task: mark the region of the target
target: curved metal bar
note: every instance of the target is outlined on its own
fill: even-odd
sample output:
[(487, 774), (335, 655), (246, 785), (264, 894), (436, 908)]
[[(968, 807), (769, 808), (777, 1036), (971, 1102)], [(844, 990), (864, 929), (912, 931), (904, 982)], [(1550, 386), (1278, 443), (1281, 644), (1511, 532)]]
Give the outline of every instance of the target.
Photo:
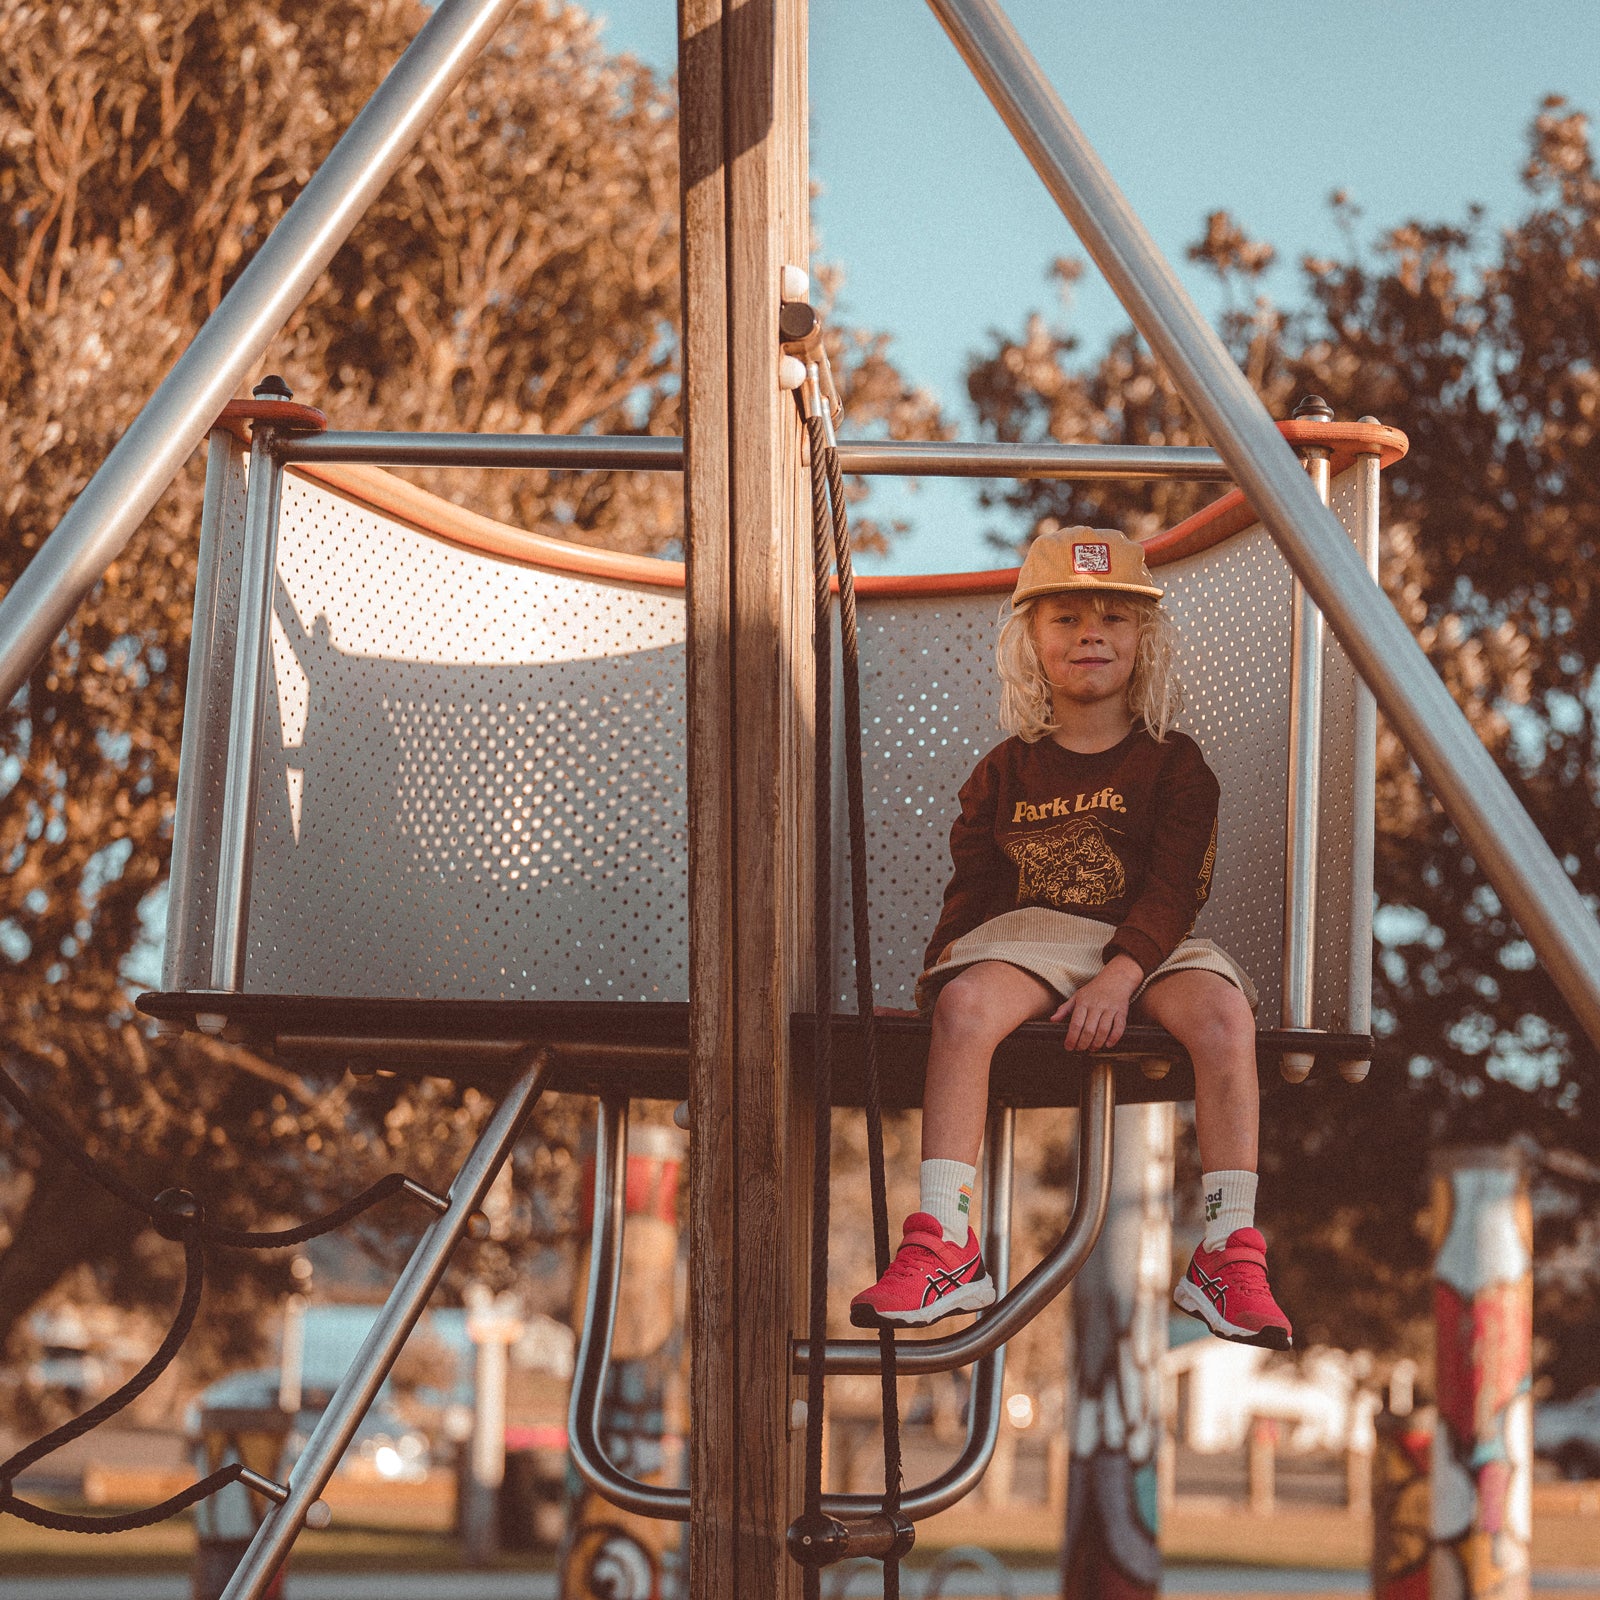
[[(897, 1369), (906, 1374), (941, 1372), (971, 1364), (999, 1348), (1054, 1300), (1083, 1266), (1104, 1225), (1109, 1198), (1112, 1128), (1115, 1099), (1112, 1062), (1098, 1059), (1092, 1063), (1085, 1086), (1078, 1133), (1079, 1169), (1073, 1213), (1061, 1240), (1021, 1283), (971, 1326), (945, 1338), (897, 1344)], [(877, 1373), (881, 1361), (876, 1341), (829, 1339), (826, 1349), (826, 1370), (830, 1375)], [(794, 1343), (794, 1370), (804, 1371), (809, 1352), (808, 1340)]]
[[(902, 1496), (902, 1513), (915, 1520), (949, 1507), (970, 1492), (985, 1472), (998, 1436), (1004, 1376), (1004, 1343), (1054, 1299), (1082, 1266), (1103, 1228), (1108, 1201), (1114, 1088), (1110, 1061), (1096, 1061), (1091, 1068), (1080, 1113), (1078, 1186), (1072, 1218), (1061, 1241), (1012, 1294), (1005, 1293), (1009, 1278), (1014, 1110), (1000, 1106), (991, 1120), (985, 1185), (986, 1249), (1002, 1295), (997, 1307), (973, 1327), (949, 1338), (896, 1346), (902, 1372), (935, 1372), (975, 1363), (966, 1446), (948, 1470)], [(600, 1444), (600, 1410), (614, 1329), (623, 1238), (627, 1101), (609, 1096), (600, 1100), (589, 1286), (569, 1415), (569, 1447), (577, 1472), (597, 1493), (621, 1509), (662, 1520), (688, 1520), (689, 1491), (641, 1483), (616, 1469)], [(828, 1372), (876, 1372), (880, 1352), (875, 1341), (828, 1341)], [(824, 1495), (823, 1510), (834, 1517), (867, 1516), (881, 1509), (882, 1495)], [(797, 1364), (804, 1360), (805, 1341), (795, 1345)]]
[(689, 1490), (641, 1483), (620, 1471), (608, 1459), (600, 1440), (601, 1411), (617, 1310), (625, 1210), (626, 1156), (628, 1099), (608, 1096), (599, 1101), (596, 1137), (594, 1204), (587, 1301), (569, 1409), (568, 1427), (570, 1456), (581, 1478), (602, 1497), (625, 1511), (662, 1520), (687, 1521), (690, 1513)]
[[(960, 1455), (939, 1476), (901, 1494), (900, 1512), (914, 1522), (953, 1505), (977, 1486), (991, 1461), (998, 1436), (1004, 1387), (1005, 1347), (1001, 1344), (975, 1364), (969, 1395), (967, 1437)], [(987, 1134), (984, 1194), (986, 1255), (1000, 1295), (1004, 1296), (1010, 1280), (1015, 1108), (1001, 1104), (991, 1112)], [(842, 1519), (870, 1516), (882, 1510), (882, 1495), (842, 1493), (822, 1496), (822, 1512)]]

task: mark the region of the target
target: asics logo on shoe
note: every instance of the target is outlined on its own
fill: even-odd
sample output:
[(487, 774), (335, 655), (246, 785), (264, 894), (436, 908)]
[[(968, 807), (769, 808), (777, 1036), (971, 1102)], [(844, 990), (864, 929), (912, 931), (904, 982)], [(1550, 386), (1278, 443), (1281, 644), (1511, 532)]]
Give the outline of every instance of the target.
[(1227, 1286), (1221, 1278), (1209, 1275), (1196, 1263), (1191, 1263), (1192, 1280), (1202, 1290), (1222, 1315), (1226, 1317)]
[(924, 1292), (921, 1303), (924, 1307), (933, 1301), (970, 1280), (981, 1267), (981, 1257), (975, 1254), (970, 1260), (950, 1269), (941, 1269), (926, 1275)]

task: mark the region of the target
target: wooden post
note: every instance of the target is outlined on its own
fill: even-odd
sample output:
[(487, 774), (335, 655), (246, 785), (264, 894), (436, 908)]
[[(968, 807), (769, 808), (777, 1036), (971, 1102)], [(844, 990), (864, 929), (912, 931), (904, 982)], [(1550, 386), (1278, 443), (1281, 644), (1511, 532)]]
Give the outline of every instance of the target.
[(807, 985), (804, 819), (809, 816), (809, 525), (795, 403), (776, 384), (780, 268), (808, 262), (806, 0), (679, 0), (689, 725), (691, 1088), (691, 1588), (697, 1598), (766, 1597), (798, 1592), (783, 1536), (800, 1503), (800, 1435), (791, 1429), (790, 1339), (803, 1320), (805, 1243), (809, 1216), (809, 1103), (789, 1072), (789, 1018)]
[(1256, 1417), (1251, 1420), (1248, 1444), (1248, 1504), (1252, 1515), (1265, 1516), (1274, 1512), (1276, 1505), (1276, 1459), (1277, 1425), (1272, 1418)]

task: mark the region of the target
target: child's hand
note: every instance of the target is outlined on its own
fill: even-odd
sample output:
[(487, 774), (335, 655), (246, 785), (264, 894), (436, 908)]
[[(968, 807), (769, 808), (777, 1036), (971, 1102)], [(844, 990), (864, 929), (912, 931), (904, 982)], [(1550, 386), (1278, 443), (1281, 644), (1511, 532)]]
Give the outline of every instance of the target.
[(1058, 1023), (1071, 1017), (1064, 1041), (1064, 1048), (1069, 1051), (1108, 1048), (1118, 1043), (1126, 1027), (1131, 1000), (1143, 979), (1143, 971), (1133, 959), (1119, 952), (1096, 976), (1083, 985), (1053, 1013), (1050, 1020)]

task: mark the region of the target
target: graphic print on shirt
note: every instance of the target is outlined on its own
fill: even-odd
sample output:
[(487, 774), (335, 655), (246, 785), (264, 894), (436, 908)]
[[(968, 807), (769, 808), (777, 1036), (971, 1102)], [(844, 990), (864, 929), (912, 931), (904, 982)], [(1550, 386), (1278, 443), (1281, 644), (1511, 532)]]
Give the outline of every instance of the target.
[(1001, 844), (1019, 868), (1018, 904), (1039, 903), (1064, 909), (1105, 905), (1124, 895), (1126, 884), (1123, 862), (1107, 842), (1101, 824), (1092, 816), (1073, 816), (1054, 826), (1003, 837)]
[(1216, 856), (1218, 835), (1218, 824), (1214, 819), (1207, 849), (1196, 881), (1196, 907), (1203, 907), (1209, 896)]

